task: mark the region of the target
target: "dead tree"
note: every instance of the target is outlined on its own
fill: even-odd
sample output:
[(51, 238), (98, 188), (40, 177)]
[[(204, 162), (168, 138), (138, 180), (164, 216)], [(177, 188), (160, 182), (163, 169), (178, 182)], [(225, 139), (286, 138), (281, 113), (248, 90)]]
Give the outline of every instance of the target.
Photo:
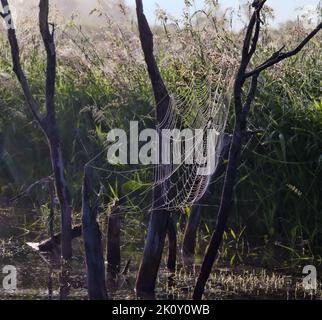
[(55, 189), (54, 182), (52, 178), (50, 178), (47, 184), (47, 187), (50, 199), (49, 209), (48, 226), (48, 232), (51, 239), (52, 241), (54, 238), (54, 228), (55, 210)]
[[(162, 186), (158, 183), (153, 191), (153, 207), (151, 212), (149, 226), (142, 260), (138, 274), (136, 285), (136, 289), (138, 297), (154, 296), (155, 284), (160, 264), (169, 222), (170, 212), (164, 208), (164, 202), (162, 190)], [(158, 124), (161, 124), (168, 111), (170, 101), (170, 97), (160, 74), (153, 52), (153, 36), (146, 18), (144, 14), (142, 0), (136, 0), (136, 5), (140, 39), (149, 75), (153, 89), (156, 105), (156, 119)], [(157, 178), (157, 173), (155, 168), (154, 176)]]
[[(218, 213), (217, 224), (204, 258), (200, 273), (193, 294), (193, 299), (197, 300), (201, 299), (203, 294), (205, 285), (209, 277), (214, 262), (218, 254), (218, 252), (227, 223), (232, 204), (232, 199), (234, 186), (241, 154), (243, 137), (247, 129), (247, 120), (251, 106), (255, 98), (258, 85), (258, 78), (261, 72), (278, 63), (299, 53), (305, 46), (322, 28), (322, 22), (293, 50), (288, 52), (284, 52), (285, 45), (267, 60), (251, 71), (248, 71), (253, 57), (256, 51), (261, 29), (261, 12), (266, 0), (258, 1), (253, 2), (254, 11), (249, 23), (243, 45), (241, 61), (235, 80), (234, 89), (235, 123), (233, 136), (229, 155), (228, 166), (226, 172), (220, 207)], [(248, 93), (244, 92), (248, 86)], [(248, 79), (251, 79), (248, 85)]]
[(85, 166), (82, 193), (82, 229), (84, 241), (86, 261), (88, 294), (91, 300), (107, 300), (107, 294), (105, 278), (105, 265), (103, 255), (103, 249), (100, 229), (97, 220), (97, 216), (99, 205), (99, 201), (100, 193), (98, 196), (94, 205), (91, 207), (90, 200), (90, 195), (91, 187), (89, 169)]
[(13, 69), (22, 88), (29, 109), (32, 114), (34, 119), (39, 125), (47, 139), (50, 150), (50, 154), (52, 167), (54, 173), (56, 190), (60, 205), (61, 213), (62, 242), (61, 251), (63, 258), (68, 259), (72, 257), (71, 232), (71, 210), (68, 187), (65, 178), (63, 157), (61, 147), (59, 132), (56, 121), (55, 106), (55, 90), (56, 68), (56, 54), (54, 38), (54, 27), (50, 30), (48, 19), (49, 11), (49, 0), (40, 0), (39, 25), (41, 35), (46, 51), (47, 60), (46, 77), (46, 116), (40, 113), (40, 105), (35, 99), (32, 93), (28, 82), (21, 66), (19, 48), (15, 30), (13, 23), (10, 9), (7, 0), (0, 0), (4, 11), (1, 15), (6, 23), (8, 31), (8, 38), (11, 50), (13, 65)]
[(192, 206), (188, 221), (185, 230), (183, 242), (182, 247), (182, 252), (183, 262), (187, 265), (192, 264), (194, 260), (196, 243), (197, 233), (199, 227), (202, 210), (202, 205), (210, 201), (209, 200), (214, 191), (215, 182), (224, 172), (224, 160), (228, 158), (228, 156), (231, 140), (231, 136), (227, 134), (224, 134), (222, 140), (222, 146), (220, 152), (217, 169), (211, 177), (211, 181), (203, 197), (199, 200)]
[(120, 271), (121, 258), (120, 247), (120, 217), (119, 217), (121, 210), (120, 205), (118, 199), (111, 209), (111, 211), (108, 216), (107, 240), (107, 255), (108, 269), (113, 273), (118, 274)]
[(175, 272), (176, 267), (177, 253), (177, 229), (174, 215), (172, 214), (169, 220), (168, 227), (167, 236), (168, 234), (168, 243), (169, 247), (168, 252), (168, 256), (167, 267), (169, 271), (174, 272)]

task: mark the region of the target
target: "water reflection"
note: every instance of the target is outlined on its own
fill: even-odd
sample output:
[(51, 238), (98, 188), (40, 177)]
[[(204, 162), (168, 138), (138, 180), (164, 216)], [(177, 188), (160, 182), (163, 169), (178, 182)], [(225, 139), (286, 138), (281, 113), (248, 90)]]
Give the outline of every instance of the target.
[[(83, 245), (81, 239), (77, 239), (74, 243), (75, 255), (70, 263), (61, 264), (59, 248), (50, 254), (42, 254), (25, 244), (29, 241), (38, 241), (46, 235), (40, 232), (26, 232), (28, 223), (23, 224), (24, 228), (10, 230), (11, 225), (18, 226), (17, 222), (11, 219), (22, 221), (13, 215), (8, 221), (2, 215), (0, 219), (0, 265), (13, 265), (17, 267), (18, 277), (18, 288), (16, 292), (10, 294), (0, 288), (0, 299), (47, 299), (51, 300), (60, 299), (64, 300), (71, 299), (88, 299), (86, 284), (86, 273), (84, 259)], [(238, 268), (218, 268), (214, 270), (207, 285), (206, 299), (234, 299), (238, 298), (247, 299), (303, 299), (322, 298), (321, 290), (312, 295), (304, 292), (301, 287), (301, 275), (287, 274), (242, 266)], [(136, 275), (139, 265), (141, 256), (140, 245), (128, 251), (122, 250), (123, 271), (118, 274), (107, 268), (106, 278), (109, 298), (116, 299), (136, 299), (135, 288)], [(194, 265), (184, 266), (178, 265), (175, 273), (169, 273), (166, 268), (161, 268), (157, 283), (156, 298), (161, 299), (189, 299), (194, 286), (199, 267)], [(156, 297), (143, 297), (150, 299)]]

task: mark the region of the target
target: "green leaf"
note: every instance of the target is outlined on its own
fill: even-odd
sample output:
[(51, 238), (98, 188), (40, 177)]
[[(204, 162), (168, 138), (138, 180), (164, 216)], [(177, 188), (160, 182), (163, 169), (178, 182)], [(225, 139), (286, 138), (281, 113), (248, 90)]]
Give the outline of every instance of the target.
[(124, 193), (129, 193), (138, 190), (144, 186), (145, 185), (139, 182), (134, 180), (130, 180), (122, 185), (122, 189)]
[(284, 136), (281, 132), (279, 135), (279, 138), (280, 142), (283, 158), (283, 159), (286, 163), (287, 160), (286, 159), (286, 141)]
[(237, 239), (237, 237), (235, 233), (232, 228), (229, 228), (230, 232), (234, 239)]

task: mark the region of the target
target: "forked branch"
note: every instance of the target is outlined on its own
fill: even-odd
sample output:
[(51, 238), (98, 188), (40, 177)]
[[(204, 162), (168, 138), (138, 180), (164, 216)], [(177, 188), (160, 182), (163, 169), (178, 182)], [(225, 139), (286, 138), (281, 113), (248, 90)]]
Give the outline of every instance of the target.
[[(199, 276), (194, 290), (193, 297), (196, 300), (201, 299), (214, 262), (218, 255), (218, 251), (223, 238), (223, 234), (227, 226), (228, 219), (232, 204), (232, 197), (238, 168), (240, 161), (243, 138), (247, 130), (247, 118), (252, 104), (255, 98), (258, 84), (258, 78), (261, 72), (279, 62), (299, 53), (304, 47), (322, 28), (322, 23), (302, 41), (299, 46), (292, 51), (282, 54), (283, 48), (276, 53), (269, 59), (261, 65), (250, 72), (246, 71), (256, 51), (259, 38), (261, 21), (260, 14), (266, 0), (257, 0), (252, 3), (255, 9), (246, 32), (240, 65), (236, 76), (234, 89), (235, 121), (234, 132), (231, 145), (222, 196), (215, 231), (214, 231), (205, 255)], [(244, 84), (249, 77), (251, 81), (245, 101), (243, 100)]]
[(260, 65), (253, 70), (245, 74), (245, 78), (248, 78), (260, 73), (265, 70), (286, 59), (296, 55), (297, 54), (310, 42), (310, 40), (314, 38), (322, 28), (322, 23), (321, 23), (309, 34), (308, 34), (306, 38), (294, 49), (290, 51), (286, 52), (282, 52), (285, 46), (284, 46), (278, 51), (273, 54), (270, 58)]

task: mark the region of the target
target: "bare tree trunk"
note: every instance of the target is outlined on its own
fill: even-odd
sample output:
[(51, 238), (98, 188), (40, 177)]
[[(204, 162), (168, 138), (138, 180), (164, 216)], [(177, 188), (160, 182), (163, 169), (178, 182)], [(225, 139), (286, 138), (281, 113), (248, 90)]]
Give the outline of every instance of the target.
[(65, 177), (63, 160), (58, 129), (56, 124), (55, 107), (55, 91), (56, 69), (56, 54), (54, 38), (54, 26), (51, 33), (48, 20), (49, 10), (49, 4), (48, 0), (40, 0), (39, 23), (40, 31), (46, 51), (47, 58), (46, 79), (46, 115), (42, 116), (39, 111), (41, 107), (34, 98), (24, 73), (21, 67), (19, 47), (13, 23), (10, 9), (7, 0), (1, 0), (4, 11), (1, 15), (5, 21), (8, 31), (8, 38), (11, 50), (13, 65), (13, 69), (21, 86), (25, 96), (26, 101), (30, 111), (47, 138), (50, 149), (51, 162), (55, 178), (55, 184), (61, 210), (62, 236), (62, 248), (61, 253), (64, 259), (70, 259), (72, 256), (71, 231), (71, 210), (67, 185)]
[(90, 206), (90, 178), (86, 168), (85, 168), (83, 185), (82, 196), (82, 226), (85, 249), (87, 273), (87, 282), (89, 298), (92, 300), (107, 300), (107, 294), (105, 278), (105, 265), (104, 261), (100, 229), (96, 219), (97, 217), (98, 205)]
[(201, 203), (197, 202), (196, 204), (192, 206), (191, 210), (185, 231), (184, 236), (184, 238), (182, 248), (182, 255), (183, 261), (185, 265), (191, 265), (194, 261), (196, 243), (197, 233), (200, 224), (201, 214), (202, 208)]
[(168, 230), (167, 235), (168, 233), (168, 240), (169, 248), (167, 266), (168, 270), (174, 272), (176, 268), (177, 250), (177, 229), (175, 220), (173, 215), (169, 218)]
[[(155, 284), (164, 246), (170, 216), (170, 212), (165, 209), (162, 188), (159, 184), (154, 188), (153, 197), (153, 203), (154, 203), (150, 217), (148, 232), (142, 260), (138, 274), (136, 285), (137, 296), (144, 298), (154, 296)], [(156, 102), (156, 119), (158, 124), (161, 124), (167, 114), (170, 102), (170, 97), (161, 77), (158, 67), (156, 63), (153, 51), (153, 36), (144, 13), (143, 8), (142, 0), (136, 0), (137, 13), (140, 37), (142, 47)], [(157, 168), (154, 169), (154, 178), (157, 179)]]
[(48, 180), (47, 185), (50, 201), (49, 208), (48, 227), (48, 232), (51, 240), (55, 239), (54, 238), (54, 228), (55, 210), (55, 187), (52, 179), (51, 176)]
[[(54, 172), (55, 180), (57, 195), (59, 200), (61, 212), (61, 231), (62, 235), (61, 240), (61, 247), (62, 255), (66, 260), (72, 256), (72, 250), (71, 243), (72, 239), (71, 234), (72, 225), (71, 216), (71, 208), (69, 198), (69, 194), (67, 184), (65, 179), (63, 159), (59, 141), (56, 141), (51, 138), (48, 138), (51, 140), (50, 145), (52, 166)], [(57, 135), (58, 135), (58, 130), (56, 131)]]
[(223, 193), (221, 206), (218, 213), (217, 224), (210, 243), (205, 256), (203, 262), (202, 266), (193, 295), (193, 299), (201, 299), (207, 279), (208, 279), (212, 268), (213, 263), (218, 253), (219, 246), (220, 246), (223, 234), (226, 228), (228, 217), (228, 213), (230, 209), (231, 205), (231, 201), (233, 193), (234, 183), (239, 162), (240, 154), (241, 150), (242, 136), (242, 128), (238, 127), (235, 131), (230, 152), (229, 163), (225, 180), (224, 191)]
[[(137, 279), (136, 286), (137, 294), (139, 298), (154, 298), (155, 285), (160, 264), (162, 258), (162, 254), (163, 250), (170, 217), (170, 213), (166, 210), (156, 210), (151, 213), (149, 227), (142, 260), (139, 271)], [(155, 196), (160, 195), (160, 193), (156, 193)]]
[(108, 217), (107, 243), (107, 257), (108, 267), (111, 272), (118, 274), (120, 271), (121, 260), (120, 245), (120, 217), (119, 219), (120, 209), (118, 201), (112, 209)]
[[(302, 50), (307, 43), (322, 29), (322, 22), (293, 50), (285, 53), (282, 52), (285, 46), (273, 54), (272, 57), (248, 73), (247, 70), (256, 51), (259, 38), (262, 20), (260, 15), (266, 0), (259, 1), (254, 0), (252, 5), (255, 9), (248, 26), (243, 46), (240, 66), (236, 78), (234, 88), (235, 122), (234, 130), (225, 179), (220, 208), (219, 210), (216, 227), (209, 244), (193, 294), (193, 299), (197, 300), (201, 299), (204, 291), (205, 284), (209, 277), (214, 262), (217, 256), (224, 232), (227, 227), (227, 223), (232, 202), (233, 191), (238, 167), (240, 160), (243, 138), (246, 134), (247, 118), (252, 104), (255, 98), (258, 84), (258, 78), (261, 72), (278, 63), (286, 59), (295, 55)], [(252, 78), (249, 86), (248, 93), (244, 94), (245, 83), (248, 78)], [(243, 96), (246, 96), (245, 101), (243, 101)]]

